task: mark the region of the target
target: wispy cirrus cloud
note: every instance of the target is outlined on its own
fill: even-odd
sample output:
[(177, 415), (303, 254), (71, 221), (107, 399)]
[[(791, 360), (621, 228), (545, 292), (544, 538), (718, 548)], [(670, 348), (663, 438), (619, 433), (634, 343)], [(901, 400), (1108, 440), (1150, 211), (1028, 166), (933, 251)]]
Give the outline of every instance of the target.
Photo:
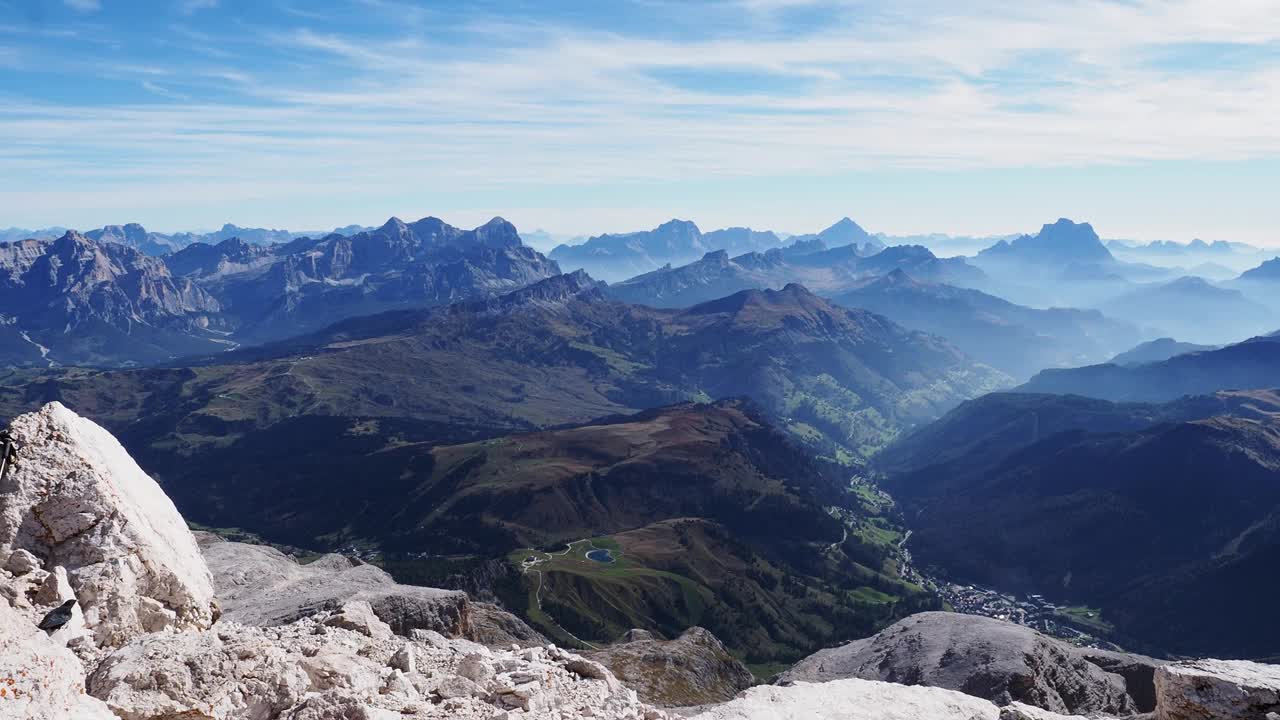
[[(174, 56), (170, 62), (115, 61), (113, 70), (147, 92), (136, 99), (10, 96), (0, 133), (13, 141), (0, 151), (3, 168), (49, 179), (8, 196), (16, 203), (66, 202), (58, 193), (97, 192), (94, 183), (112, 183), (104, 203), (126, 194), (161, 198), (190, 181), (211, 198), (293, 197), (355, 187), (368, 196), (405, 192), (516, 194), (531, 187), (651, 184), (694, 178), (708, 181), (838, 175), (843, 172), (921, 170), (950, 173), (999, 168), (1072, 168), (1158, 162), (1236, 161), (1280, 157), (1280, 5), (1270, 0), (1223, 4), (1198, 0), (944, 3), (932, 0), (881, 3), (809, 0), (727, 0), (700, 4), (685, 14), (656, 0), (636, 4), (634, 16), (450, 14), (386, 0), (360, 0), (290, 12), (285, 8), (271, 22), (235, 20), (184, 28), (184, 43), (218, 52)], [(1214, 61), (1222, 53), (1235, 53), (1233, 63)]]

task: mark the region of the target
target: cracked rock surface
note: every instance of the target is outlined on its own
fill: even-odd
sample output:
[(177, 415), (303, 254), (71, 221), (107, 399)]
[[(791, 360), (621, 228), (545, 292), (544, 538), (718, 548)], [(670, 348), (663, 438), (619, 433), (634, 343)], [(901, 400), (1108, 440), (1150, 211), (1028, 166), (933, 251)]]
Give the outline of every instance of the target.
[(1023, 626), (980, 616), (941, 612), (929, 612), (912, 615), (871, 637), (815, 653), (782, 675), (782, 681), (817, 681), (852, 678), (953, 689), (1003, 705), (1018, 701), (1061, 714), (1094, 714), (1129, 715), (1138, 711), (1128, 692), (1125, 677), (1108, 672), (1086, 659), (1076, 647)]
[(0, 493), (0, 557), (20, 569), (32, 563), (17, 550), (29, 554), (45, 572), (62, 566), (83, 612), (84, 624), (98, 647), (116, 647), (141, 634), (163, 630), (205, 629), (218, 617), (211, 577), (184, 520), (164, 492), (133, 460), (109, 432), (54, 401), (38, 411), (17, 417), (9, 428), (22, 447), (18, 462), (6, 473)]

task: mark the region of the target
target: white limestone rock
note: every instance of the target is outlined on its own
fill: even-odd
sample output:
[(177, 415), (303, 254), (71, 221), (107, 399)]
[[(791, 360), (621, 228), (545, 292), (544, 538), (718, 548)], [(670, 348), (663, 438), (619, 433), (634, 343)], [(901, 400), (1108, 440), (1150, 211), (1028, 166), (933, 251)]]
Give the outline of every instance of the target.
[(1241, 661), (1197, 660), (1166, 665), (1156, 670), (1157, 719), (1163, 720), (1269, 720), (1269, 712), (1280, 716), (1280, 666)]
[(1091, 720), (1087, 716), (1075, 715), (1063, 715), (1019, 702), (1014, 702), (1000, 709), (1000, 720)]
[(407, 635), (414, 629), (434, 630), (450, 635), (465, 635), (468, 629), (469, 601), (465, 593), (424, 587), (400, 585), (386, 572), (375, 566), (356, 564), (339, 555), (328, 555), (303, 566), (274, 548), (228, 541), (203, 533), (199, 537), (201, 549), (213, 575), (219, 601), (227, 619), (249, 625), (278, 626), (324, 611), (336, 610), (351, 601), (365, 601), (377, 616), (398, 634)]
[(0, 557), (11, 557), (18, 549), (30, 552), (44, 567), (63, 566), (97, 646), (116, 647), (141, 634), (163, 630), (204, 629), (218, 617), (211, 575), (181, 515), (153, 479), (144, 473), (109, 432), (54, 401), (37, 412), (16, 417), (9, 428), (22, 447), (18, 462), (7, 472), (0, 488)]
[(991, 702), (954, 691), (928, 687), (899, 685), (876, 681), (847, 679), (820, 683), (797, 682), (789, 686), (759, 686), (743, 692), (733, 701), (709, 708), (694, 716), (696, 720), (1000, 720), (1000, 709)]
[(72, 652), (54, 642), (36, 627), (32, 619), (0, 600), (0, 718), (22, 718), (28, 720), (115, 720), (104, 703), (86, 694), (84, 684), (84, 666)]
[(925, 612), (909, 616), (873, 636), (817, 652), (781, 675), (782, 681), (818, 681), (853, 678), (957, 690), (1002, 705), (1017, 701), (1059, 713), (1129, 715), (1138, 710), (1122, 675), (1106, 672), (1072, 645), (1017, 624), (980, 616), (943, 612)]
[(25, 549), (19, 548), (11, 554), (5, 564), (4, 569), (17, 576), (25, 575), (37, 569), (41, 568), (41, 563), (34, 555)]
[[(124, 720), (153, 720), (190, 717), (205, 720), (338, 720), (412, 717), (418, 720), (489, 720), (511, 711), (511, 718), (537, 719), (595, 717), (607, 720), (635, 720), (667, 717), (640, 702), (601, 666), (555, 648), (476, 652), (474, 643), (421, 633), (422, 642), (328, 624), (331, 614), (321, 613), (286, 625), (268, 628), (244, 626), (224, 621), (203, 632), (159, 633), (139, 637), (108, 656), (90, 676), (89, 689)], [(410, 673), (390, 665), (404, 665), (406, 651), (413, 655)]]

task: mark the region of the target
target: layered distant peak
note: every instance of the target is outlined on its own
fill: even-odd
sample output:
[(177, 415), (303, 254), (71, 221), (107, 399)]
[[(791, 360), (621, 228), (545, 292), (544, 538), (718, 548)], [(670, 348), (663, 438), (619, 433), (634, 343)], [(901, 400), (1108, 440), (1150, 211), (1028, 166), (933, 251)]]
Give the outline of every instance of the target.
[(902, 245), (885, 248), (871, 258), (876, 260), (887, 261), (912, 261), (916, 262), (936, 259), (936, 255), (927, 248), (921, 245)]
[(708, 252), (702, 257), (702, 262), (716, 265), (726, 267), (730, 264), (730, 260), (728, 252), (722, 249)]
[(708, 314), (723, 313), (738, 314), (753, 308), (766, 309), (775, 314), (804, 314), (813, 310), (835, 312), (834, 308), (799, 283), (789, 283), (780, 290), (764, 289), (745, 290), (726, 297), (697, 305), (688, 311), (693, 314)]
[(1239, 279), (1249, 281), (1271, 281), (1280, 280), (1280, 256), (1270, 260), (1264, 261), (1258, 266), (1241, 274)]
[(500, 217), (495, 217), (485, 224), (472, 231), (477, 243), (486, 247), (497, 248), (518, 247), (523, 245), (516, 227), (511, 223)]
[(148, 234), (144, 227), (137, 223), (130, 223), (123, 225), (108, 225), (96, 230), (86, 231), (85, 236), (95, 241), (112, 242), (137, 247), (148, 240)]
[(732, 256), (753, 252), (770, 251), (775, 250), (781, 245), (781, 241), (776, 234), (771, 231), (758, 231), (745, 227), (731, 227), (702, 234), (702, 244), (707, 248), (714, 250), (724, 249)]
[(812, 237), (805, 239), (797, 239), (790, 245), (783, 249), (784, 254), (791, 256), (799, 256), (818, 253), (829, 249), (829, 245), (820, 238), (816, 237)]
[(699, 228), (693, 221), (677, 219), (672, 219), (658, 226), (656, 232), (673, 233), (680, 233), (689, 235), (696, 234), (700, 234)]
[[(398, 218), (393, 216), (375, 231), (377, 234), (395, 237), (404, 237), (410, 234), (408, 225)], [(421, 223), (435, 219), (433, 218), (428, 218), (418, 222)]]
[(1166, 287), (1171, 290), (1193, 292), (1215, 291), (1216, 290), (1221, 290), (1201, 277), (1188, 275), (1180, 277), (1168, 283)]
[(545, 307), (561, 305), (572, 300), (581, 300), (591, 302), (606, 300), (600, 289), (603, 285), (581, 269), (573, 272), (554, 276), (486, 302), (481, 303), (486, 310), (504, 312), (514, 308), (535, 305)]
[(818, 237), (832, 246), (852, 244), (859, 244), (874, 240), (862, 227), (848, 217), (845, 217), (819, 233)]
[(1113, 263), (1114, 258), (1089, 223), (1076, 223), (1063, 217), (1054, 223), (1044, 225), (1036, 236), (1024, 235), (1010, 242), (1003, 241), (979, 253), (980, 257), (1002, 256), (1021, 260), (1060, 263)]

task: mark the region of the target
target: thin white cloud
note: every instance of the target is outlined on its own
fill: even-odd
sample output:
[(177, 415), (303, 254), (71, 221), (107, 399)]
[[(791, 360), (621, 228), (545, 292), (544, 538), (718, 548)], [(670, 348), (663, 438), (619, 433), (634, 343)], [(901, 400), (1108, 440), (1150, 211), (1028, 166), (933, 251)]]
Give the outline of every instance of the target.
[[(16, 101), (0, 119), (0, 163), (8, 177), (49, 178), (44, 188), (25, 182), (23, 192), (45, 192), (63, 204), (72, 195), (110, 201), (145, 195), (155, 202), (196, 185), (210, 201), (314, 194), (354, 186), (369, 194), (569, 185), (784, 177), (901, 168), (952, 170), (1021, 167), (1077, 167), (1171, 160), (1234, 160), (1280, 156), (1280, 63), (1221, 71), (1206, 67), (1161, 68), (1145, 61), (1149, 49), (1179, 44), (1280, 44), (1280, 2), (1127, 1), (1081, 0), (959, 4), (911, 0), (868, 14), (864, 3), (744, 0), (759, 12), (779, 12), (799, 6), (835, 5), (841, 21), (791, 33), (745, 31), (676, 39), (563, 27), (475, 21), (462, 31), (482, 45), (439, 46), (410, 31), (374, 37), (338, 30), (304, 29), (264, 36), (263, 46), (282, 47), (299, 63), (329, 71), (273, 75), (227, 54), (214, 69), (195, 65), (157, 76), (146, 64), (132, 68), (142, 87), (173, 102), (69, 106)], [(238, 100), (202, 103), (199, 89), (215, 82)], [(213, 47), (220, 38), (191, 29), (186, 36)], [(404, 6), (380, 0), (373, 10), (394, 14)], [(45, 201), (10, 193), (14, 203)], [(84, 158), (124, 157), (103, 165)], [(94, 187), (109, 181), (110, 195)]]

